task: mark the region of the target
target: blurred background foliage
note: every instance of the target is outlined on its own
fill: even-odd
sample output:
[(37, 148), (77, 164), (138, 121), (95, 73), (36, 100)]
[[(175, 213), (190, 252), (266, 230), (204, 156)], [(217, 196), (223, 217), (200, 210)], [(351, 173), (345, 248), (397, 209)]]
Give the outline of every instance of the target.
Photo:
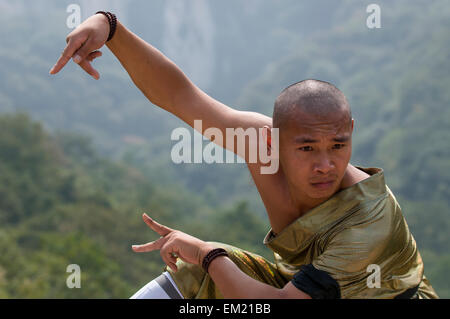
[[(132, 83), (118, 62), (107, 49), (103, 49), (104, 56), (94, 63), (101, 75), (101, 81), (94, 81), (71, 63), (55, 78), (47, 74), (65, 45), (65, 37), (70, 31), (66, 26), (68, 1), (0, 1), (0, 15), (4, 27), (0, 28), (0, 266), (0, 298), (127, 298), (162, 271), (164, 266), (158, 253), (136, 254), (131, 251), (131, 244), (147, 242), (156, 238), (141, 220), (141, 213), (146, 212), (160, 222), (206, 240), (221, 241), (253, 251), (271, 259), (271, 253), (261, 242), (270, 227), (261, 200), (244, 164), (174, 164), (169, 157), (173, 142), (169, 134), (175, 127), (187, 127), (181, 120), (150, 104)], [(387, 183), (396, 195), (425, 263), (425, 273), (440, 296), (450, 298), (450, 277), (446, 271), (450, 262), (449, 244), (450, 164), (450, 65), (450, 5), (445, 0), (415, 1), (377, 1), (381, 8), (382, 28), (373, 30), (366, 28), (367, 7), (372, 1), (258, 1), (254, 0), (218, 2), (199, 0), (189, 2), (120, 0), (116, 1), (79, 1), (84, 19), (97, 10), (112, 10), (134, 32), (157, 47), (177, 63), (196, 84), (212, 96), (236, 109), (256, 111), (271, 116), (274, 100), (281, 90), (292, 83), (308, 78), (330, 81), (342, 90), (349, 100), (356, 122), (352, 163), (356, 165), (384, 167)], [(82, 270), (81, 289), (67, 289), (68, 264), (79, 264)]]

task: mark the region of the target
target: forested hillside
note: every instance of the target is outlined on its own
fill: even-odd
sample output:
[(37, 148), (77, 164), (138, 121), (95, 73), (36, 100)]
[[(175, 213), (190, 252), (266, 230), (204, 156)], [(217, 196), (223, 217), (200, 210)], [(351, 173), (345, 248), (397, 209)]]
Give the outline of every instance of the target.
[[(95, 64), (101, 75), (101, 81), (94, 81), (71, 62), (56, 78), (47, 74), (65, 45), (67, 8), (71, 1), (26, 2), (0, 0), (0, 17), (4, 25), (0, 30), (0, 269), (0, 297), (52, 297), (70, 298), (127, 297), (161, 271), (163, 265), (158, 254), (137, 255), (130, 251), (131, 244), (150, 241), (152, 234), (141, 221), (141, 212), (147, 212), (156, 219), (204, 239), (224, 241), (247, 247), (270, 256), (261, 243), (268, 226), (263, 205), (244, 164), (176, 165), (170, 160), (172, 129), (187, 126), (168, 113), (154, 106), (136, 89), (119, 63), (106, 48)], [(259, 112), (271, 116), (275, 97), (289, 84), (308, 78), (330, 81), (342, 90), (349, 100), (356, 121), (352, 164), (383, 167), (389, 187), (394, 191), (424, 259), (426, 273), (440, 297), (450, 297), (450, 277), (446, 274), (450, 261), (450, 147), (450, 64), (450, 5), (446, 0), (414, 1), (377, 1), (381, 8), (381, 29), (368, 29), (366, 6), (374, 1), (344, 0), (297, 1), (240, 1), (215, 2), (196, 0), (194, 5), (170, 0), (144, 1), (87, 1), (80, 1), (84, 18), (99, 9), (112, 10), (134, 32), (169, 56), (207, 93), (234, 108)], [(84, 289), (67, 289), (65, 266), (81, 262)]]
[[(237, 203), (231, 210), (219, 210), (206, 204), (202, 198), (178, 186), (176, 181), (161, 187), (157, 180), (148, 180), (136, 169), (121, 163), (109, 161), (99, 156), (86, 138), (62, 132), (50, 136), (39, 123), (31, 121), (26, 114), (0, 116), (0, 298), (127, 298), (149, 281), (161, 273), (164, 265), (158, 252), (143, 254), (132, 253), (131, 245), (145, 243), (156, 239), (155, 234), (143, 222), (141, 216), (144, 212), (168, 226), (187, 232), (204, 240), (219, 241), (237, 245), (270, 257), (270, 251), (262, 245), (262, 240), (269, 228), (267, 222), (248, 210), (245, 203)], [(82, 289), (68, 289), (66, 285), (66, 266), (77, 263), (81, 269), (81, 279)]]

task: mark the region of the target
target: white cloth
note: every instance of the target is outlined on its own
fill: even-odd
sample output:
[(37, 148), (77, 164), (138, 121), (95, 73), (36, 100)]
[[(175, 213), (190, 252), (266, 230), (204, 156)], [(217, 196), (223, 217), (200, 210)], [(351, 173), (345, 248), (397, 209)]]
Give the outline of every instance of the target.
[[(164, 289), (160, 285), (156, 280), (152, 280), (133, 295), (130, 299), (171, 299)], [(182, 295), (172, 278), (168, 272), (164, 272), (163, 274), (168, 280), (167, 284), (171, 284), (179, 294), (182, 298)]]

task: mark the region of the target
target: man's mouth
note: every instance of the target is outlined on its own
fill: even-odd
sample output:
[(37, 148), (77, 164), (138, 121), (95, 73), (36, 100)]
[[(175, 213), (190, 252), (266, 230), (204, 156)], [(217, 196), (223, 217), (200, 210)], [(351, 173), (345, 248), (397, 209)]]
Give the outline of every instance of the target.
[(321, 189), (321, 190), (330, 188), (334, 183), (334, 180), (325, 180), (327, 181), (323, 181), (311, 183), (312, 186), (317, 189)]

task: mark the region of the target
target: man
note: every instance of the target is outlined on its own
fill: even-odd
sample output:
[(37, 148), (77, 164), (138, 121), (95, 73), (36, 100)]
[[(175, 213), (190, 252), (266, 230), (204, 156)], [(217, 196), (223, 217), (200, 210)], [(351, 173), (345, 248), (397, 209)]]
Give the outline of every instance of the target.
[[(202, 135), (209, 128), (218, 128), (224, 137), (213, 141), (244, 158), (266, 208), (272, 229), (263, 242), (274, 251), (275, 264), (249, 252), (220, 243), (206, 242), (160, 224), (144, 214), (144, 221), (162, 237), (148, 244), (132, 247), (137, 252), (159, 250), (167, 267), (164, 273), (137, 292), (132, 298), (355, 298), (439, 298), (424, 275), (422, 260), (395, 198), (384, 182), (383, 170), (375, 168), (360, 168), (350, 164), (354, 122), (347, 99), (337, 88), (326, 82), (315, 80), (302, 81), (285, 89), (276, 100), (272, 119), (259, 113), (239, 111), (231, 108), (210, 97), (193, 84), (176, 65), (155, 48), (132, 33), (119, 22), (112, 24), (111, 15), (102, 13), (90, 17), (67, 37), (67, 46), (50, 73), (57, 74), (71, 58), (97, 80), (100, 76), (90, 63), (102, 54), (98, 51), (105, 43), (122, 64), (136, 85), (150, 101), (194, 127), (194, 120), (202, 120)], [(261, 174), (261, 168), (266, 164), (259, 160), (255, 162), (249, 160), (249, 145), (259, 145), (262, 141), (269, 152), (277, 150), (280, 166), (275, 174)], [(229, 143), (226, 128), (263, 129), (262, 139), (245, 145)], [(221, 253), (212, 260), (210, 253), (219, 247), (224, 248), (227, 255)], [(274, 129), (279, 129), (279, 141), (272, 141)]]

